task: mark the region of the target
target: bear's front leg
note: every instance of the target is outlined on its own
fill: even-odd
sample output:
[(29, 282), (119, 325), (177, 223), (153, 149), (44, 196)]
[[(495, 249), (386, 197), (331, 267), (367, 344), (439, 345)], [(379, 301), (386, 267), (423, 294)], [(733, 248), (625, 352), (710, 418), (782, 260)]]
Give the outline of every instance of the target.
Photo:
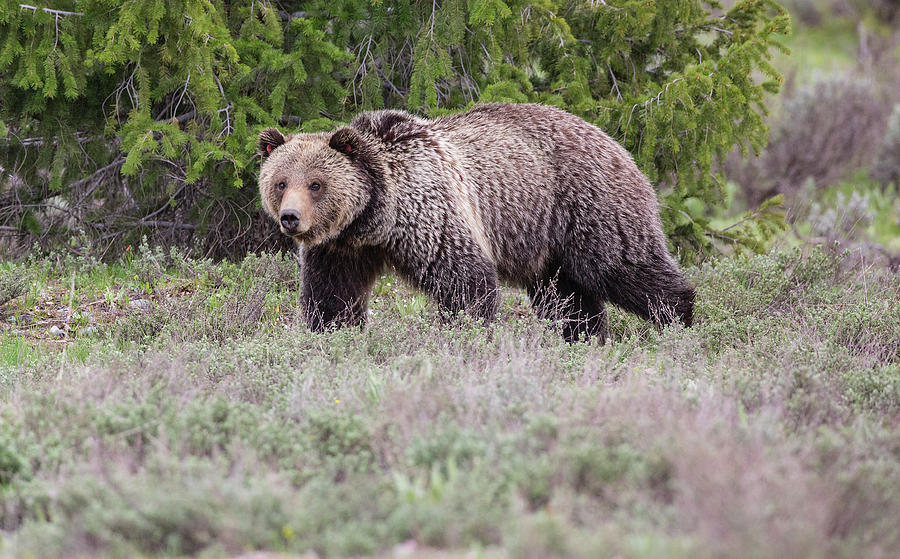
[(302, 249), (302, 284), (301, 300), (307, 326), (313, 331), (319, 332), (331, 327), (364, 325), (367, 318), (367, 305), (373, 284), (384, 268), (385, 258), (382, 252), (371, 247), (357, 248), (339, 246), (332, 243)]

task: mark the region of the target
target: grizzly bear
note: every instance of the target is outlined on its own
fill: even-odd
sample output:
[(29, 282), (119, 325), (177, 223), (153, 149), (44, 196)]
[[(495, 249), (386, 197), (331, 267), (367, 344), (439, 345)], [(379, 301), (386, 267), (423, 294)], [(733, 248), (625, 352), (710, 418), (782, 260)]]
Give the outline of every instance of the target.
[(694, 293), (667, 249), (654, 191), (627, 151), (598, 128), (560, 109), (533, 104), (494, 104), (475, 107), (467, 112), (428, 120), (394, 109), (361, 114), (345, 127), (329, 133), (283, 135), (273, 128), (261, 132), (258, 146), (262, 160), (259, 183), (263, 207), (285, 233), (302, 245), (302, 300), (307, 325), (314, 331), (345, 324), (363, 325), (367, 317), (367, 303), (373, 283), (387, 265), (435, 299), (444, 312), (465, 311), (489, 321), (497, 312), (499, 279), (527, 289), (537, 314), (558, 323), (567, 342), (597, 335), (604, 342), (607, 335), (606, 301), (662, 325), (676, 320), (691, 325)]

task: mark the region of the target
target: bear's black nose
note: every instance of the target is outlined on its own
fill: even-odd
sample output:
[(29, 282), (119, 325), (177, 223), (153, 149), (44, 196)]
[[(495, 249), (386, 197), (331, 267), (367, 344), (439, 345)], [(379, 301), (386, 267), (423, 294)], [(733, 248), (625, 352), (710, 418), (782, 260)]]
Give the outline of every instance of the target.
[(298, 211), (290, 209), (281, 212), (280, 217), (280, 222), (285, 231), (289, 233), (294, 231), (299, 226), (300, 220), (300, 215)]

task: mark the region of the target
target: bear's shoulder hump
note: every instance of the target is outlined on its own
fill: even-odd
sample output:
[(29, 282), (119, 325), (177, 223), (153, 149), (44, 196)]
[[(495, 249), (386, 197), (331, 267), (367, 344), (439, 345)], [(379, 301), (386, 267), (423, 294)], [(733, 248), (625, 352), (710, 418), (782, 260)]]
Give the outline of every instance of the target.
[(383, 110), (360, 114), (350, 125), (361, 132), (371, 134), (386, 143), (396, 143), (424, 137), (428, 135), (427, 122), (420, 119), (404, 111), (394, 110)]

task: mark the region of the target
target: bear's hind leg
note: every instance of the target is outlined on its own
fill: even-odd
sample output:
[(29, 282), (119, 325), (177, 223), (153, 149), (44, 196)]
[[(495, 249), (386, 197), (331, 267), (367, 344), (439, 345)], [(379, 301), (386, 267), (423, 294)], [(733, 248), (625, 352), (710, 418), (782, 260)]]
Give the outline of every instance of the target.
[(495, 265), (485, 257), (473, 252), (454, 254), (453, 258), (440, 258), (426, 265), (416, 266), (397, 266), (399, 270), (421, 289), (433, 297), (439, 305), (445, 319), (462, 312), (489, 322), (494, 319), (498, 308), (499, 284)]
[(424, 281), (424, 289), (432, 295), (440, 305), (441, 311), (450, 318), (461, 311), (490, 323), (495, 317), (498, 309), (499, 285), (496, 271), (492, 265), (485, 262), (472, 262), (471, 266), (455, 266), (433, 271), (434, 276)]
[(588, 293), (580, 286), (557, 271), (554, 275), (543, 279), (527, 288), (535, 313), (541, 318), (561, 323), (561, 333), (566, 342), (571, 343), (597, 336), (602, 344), (608, 338), (608, 320), (603, 300)]

